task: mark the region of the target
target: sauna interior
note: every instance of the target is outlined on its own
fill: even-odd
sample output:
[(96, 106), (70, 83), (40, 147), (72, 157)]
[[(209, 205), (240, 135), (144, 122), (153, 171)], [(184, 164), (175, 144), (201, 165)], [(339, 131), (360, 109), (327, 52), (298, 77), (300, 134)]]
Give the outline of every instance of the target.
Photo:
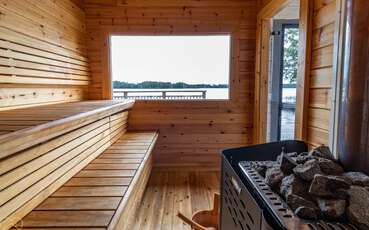
[[(369, 0), (0, 0), (0, 229), (58, 230), (193, 229), (199, 230), (310, 229), (369, 229), (369, 178), (364, 175), (369, 173)], [(346, 171), (361, 172), (360, 188), (356, 188), (356, 181), (350, 182), (364, 198), (357, 212), (350, 214), (356, 196), (349, 190), (343, 219), (349, 219), (350, 224), (338, 224), (299, 225), (292, 221), (283, 229), (268, 220), (267, 209), (255, 200), (237, 202), (244, 193), (253, 194), (253, 189), (244, 190), (239, 162), (256, 154), (238, 150), (265, 143), (275, 143), (282, 146), (277, 152), (287, 159), (290, 143), (303, 146), (310, 155), (328, 147), (332, 154), (331, 162), (342, 165)], [(257, 156), (264, 159), (269, 154), (253, 147)], [(225, 170), (228, 165), (233, 167), (234, 176), (230, 177)], [(228, 152), (235, 149), (240, 153), (233, 155)], [(211, 214), (200, 211), (213, 210)]]

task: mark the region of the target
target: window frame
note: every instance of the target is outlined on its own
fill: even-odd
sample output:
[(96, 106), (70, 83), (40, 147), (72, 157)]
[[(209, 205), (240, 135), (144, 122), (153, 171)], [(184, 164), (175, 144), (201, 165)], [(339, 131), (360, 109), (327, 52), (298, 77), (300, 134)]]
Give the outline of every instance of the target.
[(113, 98), (113, 88), (112, 65), (111, 40), (112, 36), (209, 36), (226, 35), (230, 37), (229, 50), (229, 62), (228, 85), (228, 99), (165, 99), (134, 99), (137, 101), (146, 101), (169, 102), (226, 102), (231, 101), (235, 99), (234, 95), (232, 94), (234, 86), (232, 79), (238, 76), (239, 69), (237, 64), (238, 58), (238, 45), (237, 41), (238, 37), (234, 32), (223, 32), (201, 33), (145, 33), (120, 33), (112, 32), (107, 34), (107, 38), (106, 45), (108, 65), (108, 76), (107, 83), (104, 87), (108, 87), (107, 93), (110, 100), (114, 99)]

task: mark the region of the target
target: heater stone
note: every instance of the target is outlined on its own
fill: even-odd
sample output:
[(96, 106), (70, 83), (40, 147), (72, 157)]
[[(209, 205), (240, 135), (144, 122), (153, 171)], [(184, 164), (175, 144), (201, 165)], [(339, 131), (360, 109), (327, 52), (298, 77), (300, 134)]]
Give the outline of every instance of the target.
[(342, 199), (337, 200), (329, 199), (322, 199), (318, 198), (317, 201), (319, 208), (323, 217), (323, 218), (336, 220), (342, 218), (343, 214), (345, 213), (346, 205), (346, 200), (340, 200)]
[(303, 164), (308, 161), (314, 159), (316, 159), (316, 157), (309, 155), (303, 155), (301, 154), (295, 158), (296, 163), (299, 164)]
[(316, 210), (308, 207), (303, 206), (298, 208), (295, 211), (295, 213), (298, 217), (308, 219), (316, 219), (318, 218)]
[(293, 169), (297, 166), (297, 163), (289, 156), (285, 154), (283, 154), (281, 161), (280, 168), (283, 173), (287, 175), (289, 175), (293, 173)]
[(327, 176), (321, 175), (317, 174), (319, 175), (315, 175), (313, 180), (310, 186), (309, 191), (310, 194), (313, 195), (324, 197), (339, 198), (346, 197), (346, 192), (344, 191), (350, 188), (350, 183), (349, 183), (344, 179), (340, 177), (336, 176)]
[(266, 172), (268, 168), (273, 167), (275, 165), (277, 165), (275, 161), (260, 161), (256, 162), (253, 162), (253, 167), (258, 173), (264, 177), (266, 176)]
[(298, 195), (303, 196), (305, 195), (308, 188), (308, 184), (304, 181), (299, 178), (293, 174), (290, 175), (285, 177), (284, 177), (281, 183), (280, 189), (280, 193), (286, 198), (290, 195)]
[(315, 203), (300, 196), (292, 194), (293, 195), (289, 195), (286, 200), (287, 203), (290, 208), (295, 211), (297, 208), (305, 206), (303, 207), (306, 207), (311, 208), (315, 210), (318, 210), (318, 208), (316, 204)]
[(360, 227), (360, 229), (367, 230), (369, 230), (369, 191), (361, 187), (356, 186), (352, 186), (350, 190), (348, 192), (350, 197), (349, 200), (349, 205), (346, 212), (347, 216), (350, 221), (351, 222)]
[(312, 181), (315, 175), (318, 174), (322, 174), (322, 173), (317, 160), (313, 159), (308, 161), (303, 164), (301, 164), (294, 168), (293, 171), (297, 176), (306, 181)]
[(265, 183), (269, 185), (272, 189), (277, 190), (278, 190), (280, 184), (284, 176), (283, 172), (278, 168), (276, 167), (272, 167), (268, 169), (267, 170), (265, 176)]
[(365, 175), (364, 173), (358, 172), (346, 172), (348, 173), (344, 173), (343, 176), (351, 181), (353, 185), (364, 186), (368, 186), (369, 188), (369, 176)]
[(317, 160), (320, 168), (323, 173), (329, 175), (339, 175), (343, 173), (344, 173), (344, 171), (342, 167), (337, 163), (331, 160), (323, 158), (318, 158)]
[(309, 154), (312, 156), (323, 158), (329, 159), (330, 160), (334, 160), (334, 157), (329, 148), (329, 147), (323, 145), (321, 146), (320, 146), (310, 151)]

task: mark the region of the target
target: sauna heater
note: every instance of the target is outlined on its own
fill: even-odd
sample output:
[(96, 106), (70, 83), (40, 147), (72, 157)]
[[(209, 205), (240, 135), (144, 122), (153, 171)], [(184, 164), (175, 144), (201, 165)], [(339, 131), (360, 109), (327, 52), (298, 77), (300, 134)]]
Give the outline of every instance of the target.
[(224, 150), (222, 153), (221, 198), (221, 230), (267, 230), (272, 229), (311, 230), (353, 230), (357, 229), (353, 225), (336, 222), (329, 222), (321, 220), (315, 221), (310, 221), (297, 217), (280, 196), (272, 191), (270, 187), (264, 183), (264, 178), (260, 175), (251, 167), (251, 163), (257, 161), (275, 161), (282, 149), (286, 152), (307, 152), (307, 146), (304, 142), (298, 141), (283, 141), (271, 143)]

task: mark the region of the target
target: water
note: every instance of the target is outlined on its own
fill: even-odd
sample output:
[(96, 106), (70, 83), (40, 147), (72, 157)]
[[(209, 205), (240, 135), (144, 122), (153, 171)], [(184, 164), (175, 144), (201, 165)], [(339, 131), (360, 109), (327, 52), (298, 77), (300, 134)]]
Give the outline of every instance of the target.
[(280, 140), (293, 140), (294, 138), (295, 130), (295, 111), (293, 110), (288, 109), (284, 109), (282, 110), (281, 111), (281, 125), (280, 136)]
[[(293, 109), (282, 109), (281, 112), (281, 120), (280, 135), (280, 139), (283, 140), (290, 140), (294, 139), (295, 129), (295, 110)], [(283, 88), (282, 93), (282, 102), (284, 103), (288, 103), (295, 104), (296, 102), (296, 88)]]
[(293, 100), (295, 103), (296, 99), (296, 88), (283, 88), (282, 93), (282, 102), (287, 102)]

